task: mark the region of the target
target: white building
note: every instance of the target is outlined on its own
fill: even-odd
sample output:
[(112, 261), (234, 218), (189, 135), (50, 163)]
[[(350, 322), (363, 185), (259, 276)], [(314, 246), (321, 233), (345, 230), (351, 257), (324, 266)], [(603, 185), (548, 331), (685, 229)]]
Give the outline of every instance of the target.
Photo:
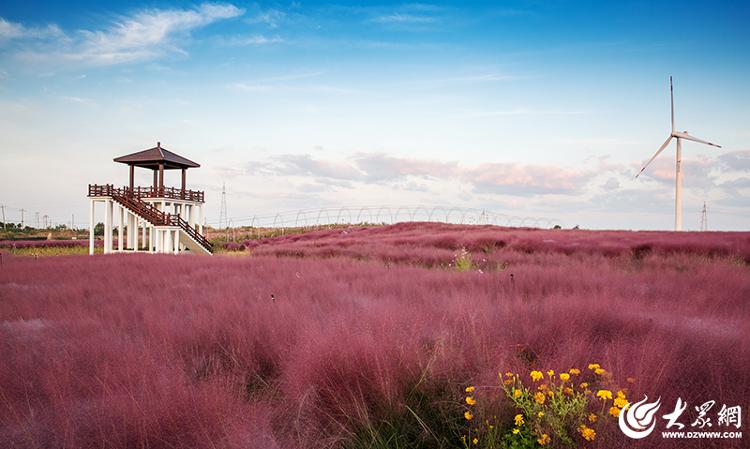
[[(90, 236), (89, 253), (94, 254), (96, 215), (96, 203), (104, 203), (104, 253), (145, 251), (155, 253), (179, 253), (185, 250), (195, 254), (212, 254), (212, 246), (203, 233), (204, 221), (204, 192), (186, 189), (186, 172), (188, 168), (196, 168), (200, 165), (163, 148), (158, 142), (156, 147), (113, 159), (113, 161), (129, 165), (130, 171), (130, 181), (127, 187), (115, 188), (113, 184), (99, 185), (89, 185), (88, 194), (90, 201)], [(148, 187), (134, 186), (134, 172), (136, 167), (153, 170), (153, 185)], [(164, 170), (181, 170), (182, 176), (181, 188), (164, 187)], [(114, 222), (117, 218), (117, 241), (115, 246), (113, 236)]]

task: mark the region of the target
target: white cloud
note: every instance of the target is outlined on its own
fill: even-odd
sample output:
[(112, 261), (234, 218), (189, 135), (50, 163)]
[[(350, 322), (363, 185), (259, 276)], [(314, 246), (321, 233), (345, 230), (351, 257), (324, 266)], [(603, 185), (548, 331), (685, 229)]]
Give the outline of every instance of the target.
[(35, 39), (53, 37), (60, 37), (65, 34), (55, 25), (49, 25), (45, 27), (27, 27), (19, 23), (12, 22), (0, 17), (0, 43), (14, 39)]
[(277, 28), (282, 20), (286, 17), (286, 13), (282, 11), (275, 9), (270, 9), (265, 11), (261, 11), (245, 20), (246, 22), (252, 24), (263, 24), (271, 28)]
[(415, 179), (428, 180), (437, 180), (441, 182), (457, 181), (471, 188), (474, 193), (501, 194), (515, 196), (529, 196), (553, 194), (566, 195), (580, 194), (591, 173), (589, 169), (533, 165), (517, 163), (488, 163), (472, 165), (462, 165), (456, 162), (404, 158), (378, 153), (359, 153), (355, 157), (344, 160), (313, 159), (309, 154), (278, 156), (267, 162), (254, 162), (248, 165), (252, 173), (319, 178), (329, 180), (343, 180), (362, 183), (360, 185), (388, 183), (395, 184), (413, 183)]
[(279, 36), (251, 35), (249, 36), (235, 36), (226, 38), (222, 38), (218, 41), (221, 45), (232, 46), (256, 46), (283, 43), (286, 41)]
[(431, 16), (420, 15), (401, 13), (396, 12), (391, 14), (383, 15), (375, 17), (373, 21), (381, 23), (400, 24), (419, 24), (434, 23), (437, 19)]
[[(143, 10), (129, 16), (120, 17), (104, 30), (80, 30), (71, 34), (64, 34), (56, 27), (49, 27), (51, 31), (58, 30), (66, 39), (50, 39), (44, 46), (37, 43), (20, 50), (19, 55), (28, 60), (39, 62), (72, 62), (99, 65), (110, 65), (150, 59), (169, 53), (186, 53), (177, 42), (190, 36), (191, 31), (218, 21), (228, 19), (242, 15), (245, 11), (230, 4), (204, 3), (192, 9), (153, 9)], [(27, 37), (42, 37), (39, 31), (31, 31), (19, 24), (13, 24), (4, 20), (0, 25), (8, 35), (21, 39)]]

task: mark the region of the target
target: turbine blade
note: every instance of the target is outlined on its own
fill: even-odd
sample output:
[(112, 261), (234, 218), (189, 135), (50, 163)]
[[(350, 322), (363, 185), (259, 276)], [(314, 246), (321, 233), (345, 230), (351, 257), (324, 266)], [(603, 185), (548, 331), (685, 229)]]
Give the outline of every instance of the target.
[(675, 123), (674, 104), (673, 89), (672, 76), (670, 76), (670, 90), (671, 110), (671, 117), (672, 131), (674, 134), (675, 128)]
[(635, 178), (638, 178), (639, 176), (656, 157), (668, 146), (671, 141), (673, 137), (671, 134), (652, 157), (635, 176)]
[(716, 147), (721, 148), (721, 146), (713, 143), (690, 135), (684, 132), (674, 132), (672, 136), (700, 143), (707, 145)]

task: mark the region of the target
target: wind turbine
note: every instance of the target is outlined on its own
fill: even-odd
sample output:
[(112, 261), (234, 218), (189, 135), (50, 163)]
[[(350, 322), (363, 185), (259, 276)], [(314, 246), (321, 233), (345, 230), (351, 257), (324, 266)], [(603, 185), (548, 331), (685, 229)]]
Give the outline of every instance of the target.
[(682, 231), (682, 163), (682, 139), (688, 140), (720, 148), (722, 146), (689, 135), (687, 131), (680, 132), (675, 130), (674, 100), (672, 82), (672, 78), (670, 75), (671, 120), (671, 133), (654, 155), (643, 167), (635, 177), (638, 178), (646, 168), (670, 143), (673, 138), (676, 139), (676, 152), (675, 205), (675, 231)]

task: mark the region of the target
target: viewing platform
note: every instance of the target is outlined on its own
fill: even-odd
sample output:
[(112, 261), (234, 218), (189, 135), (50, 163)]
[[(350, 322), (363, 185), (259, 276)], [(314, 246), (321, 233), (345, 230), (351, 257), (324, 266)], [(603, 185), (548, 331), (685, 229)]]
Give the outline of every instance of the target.
[[(132, 251), (137, 252), (141, 250), (149, 252), (177, 254), (184, 251), (200, 254), (212, 254), (213, 248), (203, 233), (205, 219), (203, 206), (205, 202), (204, 192), (186, 188), (186, 172), (188, 168), (198, 168), (198, 164), (165, 149), (158, 142), (156, 147), (113, 159), (114, 161), (129, 165), (129, 186), (116, 187), (112, 184), (88, 184), (88, 196), (91, 202), (90, 221), (90, 254), (94, 253), (96, 203), (103, 202), (105, 206), (104, 229), (104, 253)], [(135, 166), (153, 170), (153, 185), (148, 187), (134, 186), (134, 177)], [(164, 171), (181, 169), (181, 188), (164, 187)], [(113, 235), (115, 212), (119, 220), (117, 226), (118, 236), (116, 249), (113, 242)]]

